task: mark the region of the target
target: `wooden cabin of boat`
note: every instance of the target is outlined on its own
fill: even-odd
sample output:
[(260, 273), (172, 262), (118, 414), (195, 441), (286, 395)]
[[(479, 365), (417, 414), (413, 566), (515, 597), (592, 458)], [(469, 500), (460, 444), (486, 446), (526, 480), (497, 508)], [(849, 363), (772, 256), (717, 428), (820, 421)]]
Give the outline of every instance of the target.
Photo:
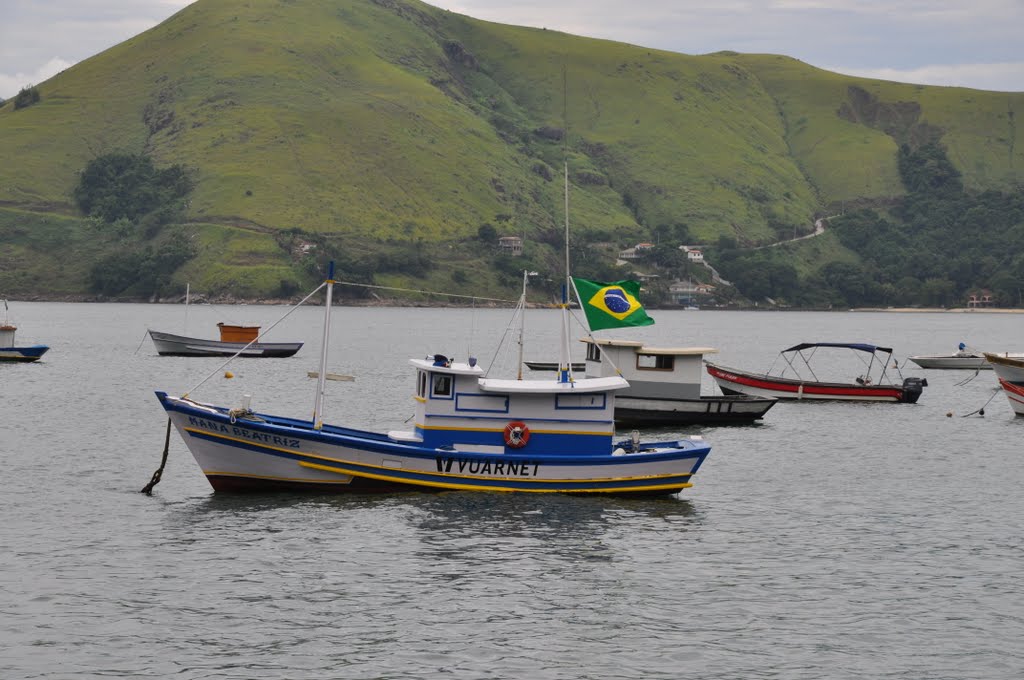
[(707, 347), (649, 347), (638, 341), (584, 338), (583, 342), (587, 343), (586, 370), (587, 376), (602, 377), (616, 375), (616, 366), (630, 387), (618, 393), (622, 397), (633, 396), (658, 399), (700, 399), (704, 355), (718, 353), (718, 349)]
[(217, 325), (220, 330), (220, 342), (235, 342), (248, 343), (256, 340), (259, 334), (260, 326), (245, 326), (231, 325), (220, 322)]

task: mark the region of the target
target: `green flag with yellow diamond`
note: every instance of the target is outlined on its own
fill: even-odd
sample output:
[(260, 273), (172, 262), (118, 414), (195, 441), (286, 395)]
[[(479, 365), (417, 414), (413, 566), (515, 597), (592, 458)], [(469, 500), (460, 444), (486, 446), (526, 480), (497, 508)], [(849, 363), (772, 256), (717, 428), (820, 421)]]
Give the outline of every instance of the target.
[(574, 277), (572, 279), (591, 330), (652, 325), (655, 321), (647, 315), (638, 299), (640, 288), (639, 282), (626, 280), (612, 283), (602, 283)]

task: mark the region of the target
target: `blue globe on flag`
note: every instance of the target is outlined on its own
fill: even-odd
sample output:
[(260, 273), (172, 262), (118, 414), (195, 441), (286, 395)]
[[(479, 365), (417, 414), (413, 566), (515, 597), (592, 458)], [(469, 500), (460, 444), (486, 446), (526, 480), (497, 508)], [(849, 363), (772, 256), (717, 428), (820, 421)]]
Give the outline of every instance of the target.
[(604, 294), (604, 303), (607, 308), (614, 313), (619, 314), (627, 312), (632, 306), (626, 295), (625, 291), (620, 288), (608, 288)]

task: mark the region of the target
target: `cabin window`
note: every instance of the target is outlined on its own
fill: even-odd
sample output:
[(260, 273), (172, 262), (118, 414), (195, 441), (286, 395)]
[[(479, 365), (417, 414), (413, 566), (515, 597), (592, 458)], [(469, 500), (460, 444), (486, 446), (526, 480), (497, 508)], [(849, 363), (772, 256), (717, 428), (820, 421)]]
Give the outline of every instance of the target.
[(636, 368), (642, 370), (663, 370), (670, 371), (674, 369), (674, 356), (670, 355), (650, 354), (638, 353)]
[(569, 410), (604, 410), (607, 406), (607, 395), (604, 393), (587, 393), (583, 394), (555, 394), (555, 408), (558, 410), (568, 409)]
[(453, 393), (453, 383), (451, 375), (441, 374), (435, 374), (433, 378), (433, 383), (432, 396), (446, 398), (451, 398)]
[(587, 347), (586, 360), (588, 361), (601, 362), (601, 351), (599, 346), (593, 343), (588, 343)]
[(417, 384), (417, 388), (416, 393), (418, 397), (425, 398), (427, 389), (427, 375), (425, 371), (419, 371), (418, 374)]

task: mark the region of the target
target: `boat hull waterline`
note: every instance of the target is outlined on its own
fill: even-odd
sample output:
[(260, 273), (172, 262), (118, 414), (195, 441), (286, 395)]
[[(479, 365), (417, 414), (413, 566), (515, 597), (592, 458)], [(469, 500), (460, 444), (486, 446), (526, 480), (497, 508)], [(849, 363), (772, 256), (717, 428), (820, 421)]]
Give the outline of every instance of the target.
[(174, 335), (150, 330), (149, 334), (160, 356), (230, 356), (279, 358), (290, 357), (297, 353), (302, 346), (303, 342), (273, 343), (254, 343), (246, 347), (246, 342), (227, 342)]
[(795, 380), (762, 374), (747, 373), (737, 369), (722, 367), (708, 363), (707, 370), (725, 394), (740, 394), (789, 400), (835, 400), (906, 403), (916, 403), (921, 393), (920, 389), (908, 389), (899, 385), (866, 385)]
[(0, 361), (7, 362), (20, 362), (24, 363), (37, 361), (48, 351), (49, 347), (44, 345), (34, 345), (36, 346), (16, 347), (4, 347), (0, 348)]
[(750, 424), (760, 419), (777, 403), (777, 399), (738, 395), (704, 396), (693, 399), (667, 399), (620, 396), (616, 397), (615, 418), (618, 425), (635, 427), (667, 425), (713, 424), (717, 425), (736, 424)]
[[(700, 438), (647, 444), (639, 452), (628, 452), (628, 443), (622, 442), (616, 450), (603, 455), (530, 455), (529, 447), (497, 453), (484, 453), (395, 441), (385, 434), (326, 425), (316, 431), (311, 422), (257, 414), (248, 418), (232, 416), (228, 409), (156, 392), (160, 402), (215, 491), (252, 491), (293, 490), (360, 493), (407, 491), (465, 490), (633, 495), (668, 495), (692, 486), (691, 479), (711, 450)], [(543, 427), (537, 422), (531, 437), (544, 437)], [(496, 437), (500, 437), (501, 423), (495, 425)], [(542, 423), (546, 427), (557, 428), (558, 423)]]

